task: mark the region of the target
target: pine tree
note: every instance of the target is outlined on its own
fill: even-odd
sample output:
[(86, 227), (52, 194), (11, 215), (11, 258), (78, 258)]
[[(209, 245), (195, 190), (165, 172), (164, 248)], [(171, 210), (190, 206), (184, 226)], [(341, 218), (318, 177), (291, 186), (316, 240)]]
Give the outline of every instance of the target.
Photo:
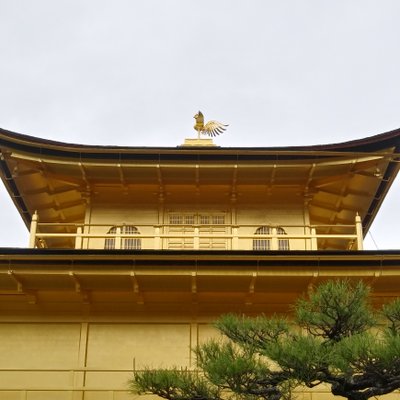
[(294, 305), (294, 315), (292, 320), (275, 317), (260, 316), (253, 318), (235, 315), (224, 315), (214, 324), (224, 336), (223, 340), (214, 339), (195, 349), (198, 369), (194, 371), (174, 369), (168, 370), (147, 370), (135, 373), (130, 383), (132, 390), (137, 393), (151, 393), (170, 400), (217, 400), (231, 396), (255, 400), (278, 400), (291, 398), (293, 390), (300, 387), (312, 388), (321, 384), (327, 384), (333, 394), (352, 400), (364, 400), (392, 392), (400, 388), (400, 298), (386, 305), (378, 312), (374, 311), (369, 302), (369, 288), (361, 282), (353, 284), (348, 281), (328, 281), (313, 290)]

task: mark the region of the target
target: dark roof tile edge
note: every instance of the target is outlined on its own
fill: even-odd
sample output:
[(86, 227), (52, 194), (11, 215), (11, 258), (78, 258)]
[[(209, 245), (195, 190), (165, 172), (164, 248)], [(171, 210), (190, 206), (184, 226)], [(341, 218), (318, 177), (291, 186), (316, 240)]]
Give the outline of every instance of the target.
[(25, 255), (42, 256), (59, 255), (102, 256), (131, 256), (140, 255), (144, 256), (148, 255), (161, 256), (178, 256), (182, 255), (189, 256), (237, 256), (269, 256), (273, 258), (275, 256), (290, 256), (288, 257), (309, 256), (321, 257), (328, 256), (379, 256), (383, 255), (394, 256), (400, 256), (400, 249), (374, 250), (364, 250), (360, 251), (348, 250), (298, 250), (276, 251), (231, 250), (125, 250), (81, 249), (53, 249), (49, 248), (41, 249), (37, 249), (13, 247), (0, 247), (0, 258), (9, 255)]
[(395, 147), (400, 150), (400, 128), (394, 130), (363, 138), (337, 143), (300, 146), (255, 147), (186, 147), (182, 146), (170, 147), (152, 147), (140, 146), (140, 147), (100, 145), (88, 145), (68, 143), (45, 139), (14, 132), (0, 128), (0, 143), (8, 143), (29, 148), (33, 151), (36, 148), (52, 150), (65, 153), (71, 153), (75, 152), (84, 153), (109, 152), (115, 153), (128, 152), (174, 152), (184, 153), (203, 152), (208, 152), (217, 153), (229, 151), (233, 152), (244, 151), (251, 152), (262, 151), (269, 152), (274, 151), (278, 152), (283, 151), (339, 151), (343, 152), (350, 151), (374, 151), (389, 147)]

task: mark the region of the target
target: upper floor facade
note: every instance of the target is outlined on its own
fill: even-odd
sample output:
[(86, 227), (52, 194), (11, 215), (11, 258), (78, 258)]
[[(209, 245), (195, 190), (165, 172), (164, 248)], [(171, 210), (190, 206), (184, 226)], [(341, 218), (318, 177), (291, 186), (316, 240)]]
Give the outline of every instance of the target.
[(87, 223), (40, 222), (39, 214), (35, 213), (30, 227), (29, 247), (44, 247), (86, 249), (100, 249), (111, 250), (115, 249), (134, 250), (251, 250), (258, 251), (281, 250), (307, 250), (330, 249), (363, 250), (363, 242), (361, 218), (357, 215), (352, 224), (341, 225), (327, 224), (314, 225), (304, 222), (302, 212), (292, 207), (263, 208), (235, 210), (229, 209), (222, 210), (216, 209), (195, 210), (188, 208), (161, 211), (161, 215), (150, 207), (125, 207), (120, 205), (112, 209), (104, 206), (90, 208), (91, 221)]
[(165, 250), (245, 250), (253, 251), (326, 250), (363, 250), (363, 239), (399, 170), (400, 130), (346, 143), (315, 146), (271, 148), (222, 148), (214, 146), (205, 146), (202, 140), (174, 148), (150, 148), (87, 146), (54, 142), (0, 130), (1, 170), (2, 179), (29, 229), (28, 247), (92, 249)]

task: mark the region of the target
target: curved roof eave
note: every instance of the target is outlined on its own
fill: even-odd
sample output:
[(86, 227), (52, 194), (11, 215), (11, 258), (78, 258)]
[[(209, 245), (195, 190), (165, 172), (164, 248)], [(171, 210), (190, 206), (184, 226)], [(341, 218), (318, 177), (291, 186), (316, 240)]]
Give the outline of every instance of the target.
[(225, 158), (231, 156), (246, 156), (251, 158), (256, 155), (277, 155), (291, 153), (290, 159), (304, 157), (309, 152), (315, 153), (360, 152), (377, 152), (391, 148), (396, 153), (400, 151), (400, 129), (395, 130), (360, 139), (339, 143), (299, 146), (257, 147), (186, 147), (182, 146), (170, 147), (148, 147), (93, 145), (73, 144), (44, 139), (14, 132), (0, 128), (0, 147), (30, 153), (58, 157), (76, 158), (83, 159), (87, 158), (92, 159), (100, 158), (105, 159), (129, 159), (147, 155), (147, 157), (157, 155), (157, 158), (168, 155), (168, 158), (180, 158), (185, 154), (184, 159), (190, 159), (189, 155), (207, 155)]
[[(173, 161), (177, 160), (189, 162), (196, 161), (220, 161), (231, 162), (244, 161), (291, 160), (310, 160), (318, 158), (343, 156), (354, 157), (359, 154), (387, 151), (389, 158), (388, 166), (383, 173), (383, 177), (378, 188), (371, 197), (371, 202), (363, 220), (364, 233), (367, 232), (389, 189), (399, 169), (400, 137), (400, 129), (365, 138), (341, 143), (309, 146), (265, 147), (156, 147), (101, 146), (64, 143), (25, 135), (5, 130), (0, 128), (0, 151), (28, 153), (34, 156), (67, 159), (74, 162), (102, 160), (107, 162), (140, 161)], [(3, 181), (25, 223), (29, 225), (31, 218), (31, 214), (24, 198), (15, 183), (12, 175), (5, 160), (0, 160)]]

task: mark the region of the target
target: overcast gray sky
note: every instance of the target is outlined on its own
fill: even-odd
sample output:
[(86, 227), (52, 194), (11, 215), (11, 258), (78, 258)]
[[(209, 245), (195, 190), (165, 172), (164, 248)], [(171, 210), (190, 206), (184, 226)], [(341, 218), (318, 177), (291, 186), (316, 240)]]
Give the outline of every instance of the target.
[[(214, 141), (221, 146), (280, 146), (342, 142), (400, 128), (400, 1), (396, 0), (195, 0), (56, 0), (0, 0), (0, 128), (59, 141), (89, 144), (109, 144), (133, 146), (175, 146), (181, 144), (185, 137), (195, 137), (193, 114), (201, 109), (207, 119), (215, 119), (229, 124), (229, 130)], [(396, 223), (400, 220), (400, 176), (393, 186), (370, 231), (379, 249), (400, 248)], [(2, 185), (0, 191), (0, 209), (3, 225), (0, 230), (0, 246), (27, 246), (28, 234)], [(367, 248), (376, 249), (369, 234), (366, 241)]]

